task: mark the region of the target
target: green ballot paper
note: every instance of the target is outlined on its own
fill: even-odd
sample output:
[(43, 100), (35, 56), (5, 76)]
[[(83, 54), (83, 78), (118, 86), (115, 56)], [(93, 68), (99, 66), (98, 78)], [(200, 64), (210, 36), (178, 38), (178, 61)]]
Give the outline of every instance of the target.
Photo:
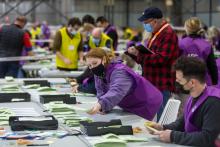
[(122, 140), (118, 139), (101, 139), (103, 140), (98, 140), (98, 141), (94, 143), (94, 147), (126, 147), (126, 142)]

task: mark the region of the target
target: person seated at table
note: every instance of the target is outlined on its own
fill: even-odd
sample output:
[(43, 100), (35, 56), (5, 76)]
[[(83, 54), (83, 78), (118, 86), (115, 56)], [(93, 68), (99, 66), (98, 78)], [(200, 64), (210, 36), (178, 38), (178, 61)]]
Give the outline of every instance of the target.
[(91, 71), (93, 72), (95, 80), (95, 86), (96, 86), (98, 102), (87, 112), (90, 114), (94, 114), (99, 113), (103, 114), (110, 111), (117, 105), (124, 110), (142, 117), (149, 120), (152, 120), (159, 109), (162, 102), (162, 95), (160, 91), (148, 81), (144, 79), (144, 78), (137, 74), (131, 69), (122, 63), (122, 61), (115, 58), (110, 57), (103, 49), (97, 48), (93, 48), (95, 49), (90, 50), (85, 57), (86, 63)]
[(176, 72), (176, 81), (180, 90), (187, 92), (189, 92), (190, 96), (188, 99), (184, 109), (184, 115), (171, 124), (162, 125), (155, 123), (151, 123), (150, 126), (160, 131), (156, 132), (148, 131), (152, 134), (159, 135), (159, 139), (164, 142), (185, 145), (205, 147), (214, 147), (214, 142), (220, 130), (220, 90), (213, 86), (207, 86), (205, 78), (207, 70), (206, 65), (203, 60), (196, 57), (188, 57), (184, 56), (179, 58), (176, 62), (173, 67)]

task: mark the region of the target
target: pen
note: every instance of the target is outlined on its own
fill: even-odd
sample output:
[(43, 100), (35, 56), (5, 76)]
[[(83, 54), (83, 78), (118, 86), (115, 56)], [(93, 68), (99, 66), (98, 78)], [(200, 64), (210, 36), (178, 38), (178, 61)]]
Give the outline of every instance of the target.
[(27, 144), (29, 145), (25, 145), (28, 146), (49, 146), (49, 144)]

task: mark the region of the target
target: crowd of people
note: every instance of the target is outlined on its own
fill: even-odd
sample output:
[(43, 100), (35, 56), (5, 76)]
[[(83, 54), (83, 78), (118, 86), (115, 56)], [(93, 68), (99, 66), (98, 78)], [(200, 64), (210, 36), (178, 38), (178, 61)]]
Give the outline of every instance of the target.
[[(124, 28), (124, 33), (123, 37), (127, 40), (127, 47), (124, 54), (121, 56), (117, 54), (119, 37), (117, 27), (111, 24), (105, 17), (101, 16), (95, 19), (90, 15), (85, 15), (81, 20), (77, 17), (69, 19), (67, 24), (59, 29), (55, 34), (52, 47), (47, 43), (37, 42), (31, 43), (30, 39), (51, 39), (51, 33), (46, 21), (40, 25), (36, 22), (29, 32), (22, 29), (27, 21), (24, 16), (17, 17), (13, 24), (2, 26), (0, 30), (0, 57), (4, 57), (21, 56), (25, 52), (32, 56), (32, 46), (50, 47), (56, 54), (56, 65), (59, 70), (72, 71), (78, 70), (78, 66), (83, 64), (89, 66), (82, 75), (72, 80), (73, 84), (73, 93), (78, 91), (97, 94), (97, 103), (87, 112), (92, 115), (98, 113), (102, 114), (109, 113), (115, 106), (119, 106), (124, 110), (135, 114), (148, 120), (153, 120), (154, 118), (158, 121), (169, 99), (175, 94), (186, 94), (188, 99), (182, 99), (182, 103), (185, 104), (183, 112), (177, 120), (171, 124), (161, 125), (155, 122), (150, 126), (160, 131), (156, 132), (148, 131), (155, 135), (159, 135), (159, 139), (164, 142), (195, 146), (214, 146), (214, 142), (220, 132), (220, 98), (219, 71), (220, 61), (215, 59), (214, 52), (220, 50), (220, 33), (217, 27), (212, 27), (205, 29), (201, 20), (197, 17), (192, 17), (186, 20), (184, 24), (184, 28), (186, 33), (182, 36), (177, 36), (176, 32), (163, 16), (162, 11), (156, 7), (148, 7), (137, 20), (143, 25), (143, 31), (148, 33), (147, 37), (140, 37), (140, 33), (129, 28)], [(0, 62), (0, 77), (11, 76), (16, 77), (20, 66), (19, 62)], [(135, 64), (139, 64), (143, 70), (141, 75), (133, 70)]]

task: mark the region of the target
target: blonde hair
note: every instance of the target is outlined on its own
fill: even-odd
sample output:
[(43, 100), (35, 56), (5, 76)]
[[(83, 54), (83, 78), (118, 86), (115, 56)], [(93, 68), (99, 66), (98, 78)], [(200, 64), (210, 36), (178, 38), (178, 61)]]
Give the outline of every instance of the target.
[(220, 32), (217, 27), (213, 26), (209, 28), (208, 29), (208, 38), (210, 39), (220, 36)]
[(105, 59), (104, 58), (106, 59), (106, 65), (108, 65), (115, 56), (113, 52), (109, 51), (105, 51), (104, 49), (100, 48), (93, 48), (95, 49), (91, 49), (86, 55), (85, 58), (92, 58), (90, 57), (95, 58)]
[(202, 24), (199, 18), (197, 17), (192, 17), (186, 20), (184, 25), (187, 35), (194, 34), (201, 35), (205, 32), (204, 31), (202, 28)]

